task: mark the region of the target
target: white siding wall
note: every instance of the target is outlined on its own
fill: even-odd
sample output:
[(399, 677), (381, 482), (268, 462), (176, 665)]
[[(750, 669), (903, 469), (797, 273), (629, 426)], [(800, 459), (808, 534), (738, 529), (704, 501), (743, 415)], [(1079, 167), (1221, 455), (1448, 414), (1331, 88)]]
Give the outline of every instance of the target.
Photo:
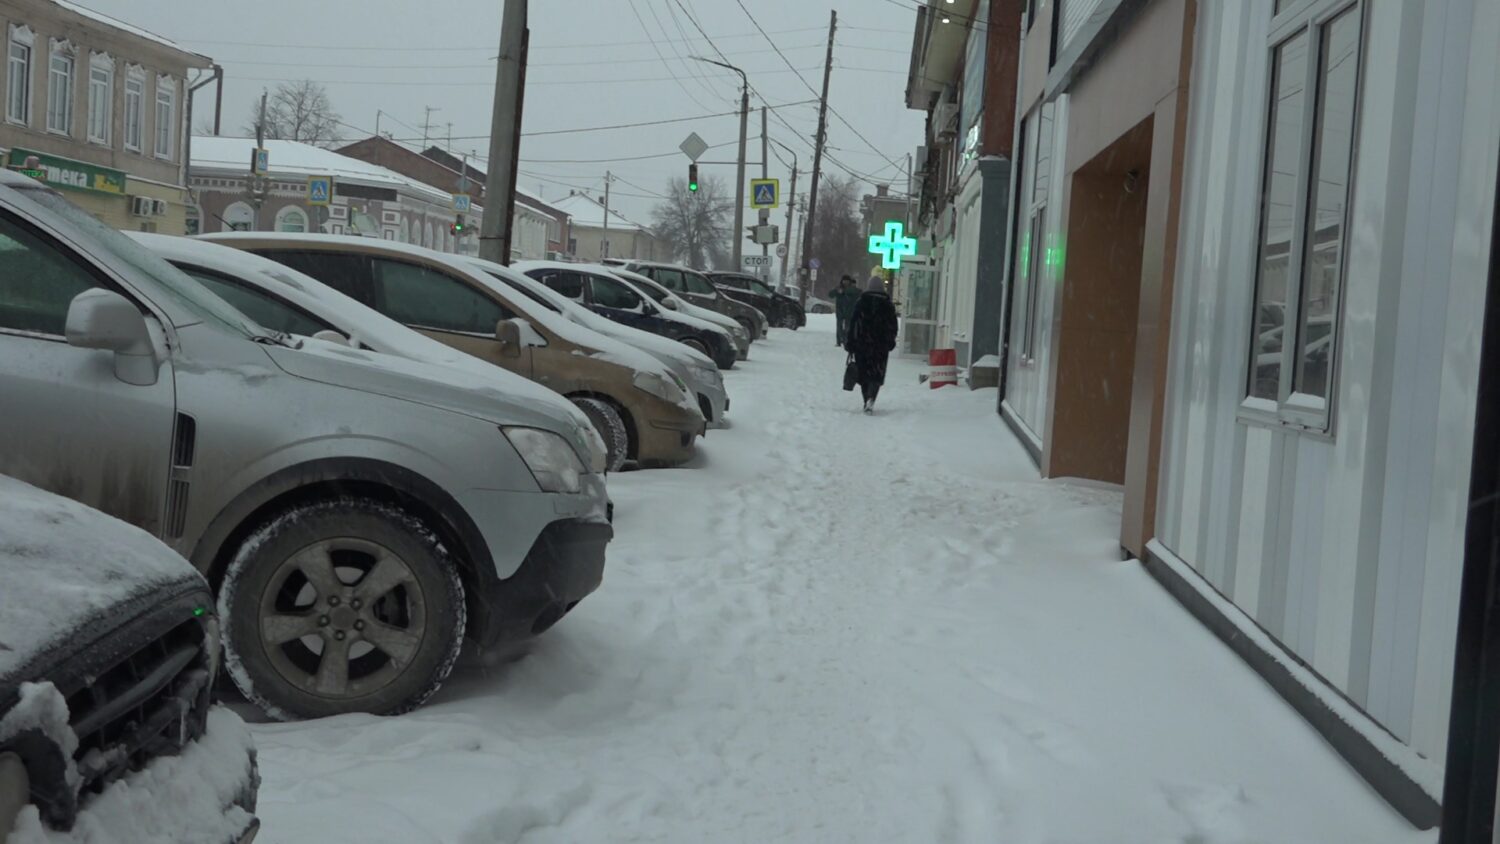
[[(1046, 261), (1047, 245), (1061, 245), (1063, 240), (1063, 189), (1065, 178), (1063, 167), (1067, 130), (1067, 96), (1063, 95), (1055, 102), (1045, 219), (1044, 243), (1028, 247), (1037, 250), (1040, 267), (1035, 323), (1034, 360), (1023, 360), (1021, 342), (1026, 329), (1028, 282), (1018, 260), (1012, 268), (1013, 290), (1009, 313), (1010, 346), (1005, 403), (1013, 414), (1032, 434), (1036, 445), (1040, 446), (1053, 367), (1052, 336), (1059, 279), (1053, 276), (1063, 268)], [(1020, 219), (1015, 229), (1019, 244), (1027, 238), (1037, 155), (1038, 106), (1026, 119), (1021, 178), (1021, 202), (1016, 212)], [(1022, 253), (1018, 244), (1013, 260)]]
[(1269, 3), (1201, 4), (1199, 13), (1159, 508), (1159, 540), (1435, 768), (1444, 754), (1482, 309), (1500, 142), (1500, 67), (1493, 45), (1500, 42), (1500, 0), (1435, 0), (1421, 5), (1365, 0), (1365, 53), (1333, 421), (1330, 435), (1311, 435), (1239, 418), (1246, 383), (1267, 88)]

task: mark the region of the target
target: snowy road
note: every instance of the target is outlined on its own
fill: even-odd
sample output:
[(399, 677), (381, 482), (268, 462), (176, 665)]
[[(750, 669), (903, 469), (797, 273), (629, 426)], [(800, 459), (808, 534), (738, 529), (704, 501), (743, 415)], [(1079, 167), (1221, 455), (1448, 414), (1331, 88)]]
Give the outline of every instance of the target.
[(1118, 561), (1118, 494), (1081, 485), (1043, 481), (993, 412), (994, 392), (918, 387), (916, 363), (895, 361), (877, 417), (857, 414), (858, 398), (836, 389), (843, 365), (826, 317), (814, 317), (807, 331), (775, 331), (730, 378), (733, 429), (710, 434), (694, 469), (629, 473), (610, 479), (618, 532), (602, 589), (514, 664), (462, 667), (434, 703), (414, 715), (386, 719), (356, 716), (255, 729), (264, 777), (260, 811), (266, 842), (1074, 842), (1081, 844), (1268, 842), (1430, 842), (1392, 813), (1296, 715), (1134, 564)]

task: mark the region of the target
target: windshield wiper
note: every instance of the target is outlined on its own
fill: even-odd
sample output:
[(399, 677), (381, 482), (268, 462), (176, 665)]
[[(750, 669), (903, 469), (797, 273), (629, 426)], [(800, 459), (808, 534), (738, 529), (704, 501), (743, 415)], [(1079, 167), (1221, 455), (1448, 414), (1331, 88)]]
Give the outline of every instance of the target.
[(284, 332), (272, 331), (268, 334), (252, 336), (252, 341), (265, 345), (278, 345), (292, 349), (300, 349), (304, 346), (302, 340)]

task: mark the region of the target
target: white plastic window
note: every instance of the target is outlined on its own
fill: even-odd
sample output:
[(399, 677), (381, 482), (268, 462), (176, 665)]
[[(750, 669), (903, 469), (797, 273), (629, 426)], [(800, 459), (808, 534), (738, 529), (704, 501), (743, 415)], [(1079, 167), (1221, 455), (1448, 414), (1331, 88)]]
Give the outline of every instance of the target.
[(31, 118), (32, 65), (34, 34), (27, 26), (10, 25), (7, 52), (6, 101), (6, 120), (28, 126)]
[(97, 53), (90, 56), (89, 71), (89, 89), (87, 134), (90, 142), (107, 145), (110, 143), (110, 134), (113, 115), (113, 95), (114, 61), (106, 54)]
[(71, 134), (76, 69), (75, 52), (68, 42), (53, 41), (49, 53), (48, 98), (46, 109), (46, 127), (48, 131), (63, 134)]
[(1354, 155), (1362, 22), (1361, 5), (1342, 0), (1295, 5), (1273, 21), (1268, 93), (1268, 118), (1251, 346), (1245, 410), (1297, 427), (1319, 431), (1330, 429), (1336, 357), (1338, 320), (1346, 259), (1345, 238)]

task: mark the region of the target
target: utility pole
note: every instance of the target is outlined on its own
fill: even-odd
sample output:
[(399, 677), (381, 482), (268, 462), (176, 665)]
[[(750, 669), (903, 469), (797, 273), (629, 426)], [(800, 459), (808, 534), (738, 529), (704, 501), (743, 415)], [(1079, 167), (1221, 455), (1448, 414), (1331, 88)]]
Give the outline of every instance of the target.
[(806, 230), (802, 246), (802, 266), (804, 277), (800, 297), (805, 307), (807, 290), (811, 287), (811, 262), (814, 243), (814, 231), (817, 197), (826, 133), (828, 93), (832, 64), (834, 41), (837, 23), (837, 13), (835, 9), (831, 14), (821, 98), (809, 199), (804, 222)]
[(794, 254), (791, 247), (792, 233), (794, 229), (794, 211), (798, 171), (794, 160), (791, 179), (790, 188), (787, 194), (787, 216), (784, 245), (787, 249), (786, 257), (781, 261), (781, 275), (780, 286), (785, 287), (788, 265), (794, 261)]
[(607, 170), (605, 180), (603, 228), (603, 235), (600, 252), (600, 260), (603, 261), (609, 258), (609, 218), (610, 190), (612, 178), (611, 172)]
[(742, 270), (742, 251), (744, 229), (743, 220), (746, 201), (746, 155), (749, 101), (747, 80), (742, 71), (742, 100), (741, 104), (736, 193), (736, 205), (733, 244), (733, 265), (730, 270), (737, 271)]
[[(253, 221), (253, 230), (261, 231), (261, 212), (269, 185), (263, 181), (264, 177), (252, 171), (250, 183), (255, 213)], [(256, 127), (256, 146), (257, 150), (264, 148), (267, 101), (267, 92), (263, 90)]]
[(484, 213), (481, 226), (480, 258), (507, 265), (511, 256), (511, 210), (513, 206), (522, 117), (527, 45), (529, 34), (527, 27), (527, 0), (504, 0), (491, 129)]

